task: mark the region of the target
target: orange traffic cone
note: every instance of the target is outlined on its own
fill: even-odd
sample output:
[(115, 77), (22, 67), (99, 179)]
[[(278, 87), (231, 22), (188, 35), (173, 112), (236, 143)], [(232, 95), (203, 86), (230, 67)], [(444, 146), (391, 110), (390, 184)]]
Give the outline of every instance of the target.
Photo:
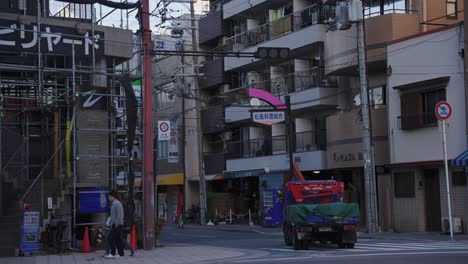
[(86, 253), (91, 252), (90, 240), (89, 235), (89, 231), (87, 225), (85, 228), (84, 234), (83, 241), (81, 249), (81, 252)]
[(131, 233), (130, 244), (133, 250), (136, 250), (137, 248), (137, 244), (136, 231), (136, 227), (137, 226), (133, 225)]

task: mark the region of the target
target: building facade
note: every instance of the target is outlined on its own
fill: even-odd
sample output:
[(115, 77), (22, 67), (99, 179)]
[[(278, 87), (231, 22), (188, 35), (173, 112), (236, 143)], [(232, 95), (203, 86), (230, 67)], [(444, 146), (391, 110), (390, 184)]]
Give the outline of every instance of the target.
[[(56, 13), (49, 9), (49, 1), (1, 1), (0, 6), (0, 79), (0, 216), (3, 227), (1, 231), (0, 255), (13, 255), (19, 246), (21, 215), (21, 205), (28, 204), (29, 210), (40, 212), (41, 231), (44, 231), (52, 216), (60, 217), (68, 223), (70, 232), (68, 237), (80, 240), (83, 233), (81, 223), (102, 223), (107, 217), (107, 193), (109, 189), (119, 187), (117, 173), (128, 169), (130, 157), (126, 148), (127, 127), (115, 110), (123, 97), (118, 79), (125, 71), (118, 66), (133, 57), (132, 31), (123, 29), (98, 25), (91, 16), (92, 5), (67, 5)], [(37, 7), (39, 3), (46, 5)]]
[[(290, 58), (283, 60), (264, 60), (248, 58), (207, 56), (198, 71), (203, 75), (198, 85), (205, 100), (202, 118), (204, 164), (208, 193), (208, 215), (232, 210), (237, 214), (243, 214), (249, 210), (257, 212), (263, 222), (271, 211), (272, 190), (279, 189), (289, 168), (285, 125), (280, 123), (270, 126), (259, 125), (251, 121), (250, 111), (254, 109), (245, 95), (248, 88), (257, 88), (265, 90), (283, 100), (285, 95), (290, 95), (294, 128), (294, 160), (308, 179), (333, 179), (344, 180), (346, 187), (346, 201), (360, 203), (362, 219), (365, 220), (365, 208), (360, 111), (357, 42), (356, 26), (344, 31), (334, 30), (330, 23), (335, 17), (335, 1), (296, 0), (292, 1), (259, 1), (251, 2), (233, 1), (211, 2), (211, 11), (199, 20), (199, 45), (204, 51), (217, 50), (232, 52), (255, 52), (258, 47), (288, 47), (291, 51)], [(375, 155), (381, 225), (383, 230), (400, 229), (395, 227), (395, 216), (403, 214), (409, 208), (397, 209), (391, 184), (394, 178), (393, 164), (403, 155), (394, 154), (394, 113), (389, 103), (395, 91), (392, 87), (394, 81), (389, 61), (396, 52), (390, 51), (393, 41), (455, 23), (463, 19), (463, 2), (431, 1), (403, 1), (372, 1), (364, 6), (369, 88), (371, 106), (372, 134)], [(424, 231), (413, 226), (400, 228), (405, 231)], [(454, 155), (458, 155), (463, 146), (452, 150)], [(439, 160), (436, 155), (433, 160)]]

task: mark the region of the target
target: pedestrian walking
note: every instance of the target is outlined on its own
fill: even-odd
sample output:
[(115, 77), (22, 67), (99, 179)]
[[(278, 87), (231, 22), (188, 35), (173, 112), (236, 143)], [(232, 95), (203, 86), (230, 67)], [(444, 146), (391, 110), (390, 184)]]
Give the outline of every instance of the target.
[[(109, 192), (109, 202), (111, 203), (110, 212), (109, 225), (110, 223), (110, 232), (108, 238), (110, 246), (110, 253), (105, 256), (107, 258), (116, 258), (123, 257), (124, 255), (123, 247), (122, 243), (124, 219), (124, 210), (121, 202), (117, 199), (118, 195), (115, 191)], [(116, 247), (118, 252), (118, 255), (116, 255)]]

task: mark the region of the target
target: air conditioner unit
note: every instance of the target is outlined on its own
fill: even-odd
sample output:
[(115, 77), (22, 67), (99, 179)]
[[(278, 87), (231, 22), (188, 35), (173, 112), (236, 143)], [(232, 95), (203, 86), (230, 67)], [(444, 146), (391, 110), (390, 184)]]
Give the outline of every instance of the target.
[[(452, 222), (453, 230), (454, 233), (462, 233), (462, 223), (461, 218), (452, 218)], [(449, 218), (447, 217), (443, 217), (442, 220), (442, 232), (445, 233), (449, 233), (450, 231), (449, 222)]]

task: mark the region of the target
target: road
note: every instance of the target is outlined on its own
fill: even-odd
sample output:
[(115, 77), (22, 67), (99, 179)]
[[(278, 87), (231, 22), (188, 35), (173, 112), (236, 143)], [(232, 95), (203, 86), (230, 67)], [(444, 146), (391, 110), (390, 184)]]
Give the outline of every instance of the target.
[(173, 246), (178, 246), (202, 245), (218, 247), (226, 249), (233, 249), (244, 252), (244, 256), (218, 261), (204, 263), (236, 263), (241, 264), (282, 263), (343, 263), (352, 264), (379, 263), (377, 264), (420, 263), (429, 264), (433, 263), (460, 264), (465, 264), (468, 257), (468, 241), (417, 240), (419, 241), (387, 239), (359, 239), (354, 249), (340, 249), (334, 245), (313, 245), (307, 250), (296, 251), (284, 245), (282, 239), (282, 235), (278, 233), (271, 233), (233, 232), (213, 230), (187, 229), (179, 229), (172, 227), (166, 227), (160, 239), (162, 245)]

